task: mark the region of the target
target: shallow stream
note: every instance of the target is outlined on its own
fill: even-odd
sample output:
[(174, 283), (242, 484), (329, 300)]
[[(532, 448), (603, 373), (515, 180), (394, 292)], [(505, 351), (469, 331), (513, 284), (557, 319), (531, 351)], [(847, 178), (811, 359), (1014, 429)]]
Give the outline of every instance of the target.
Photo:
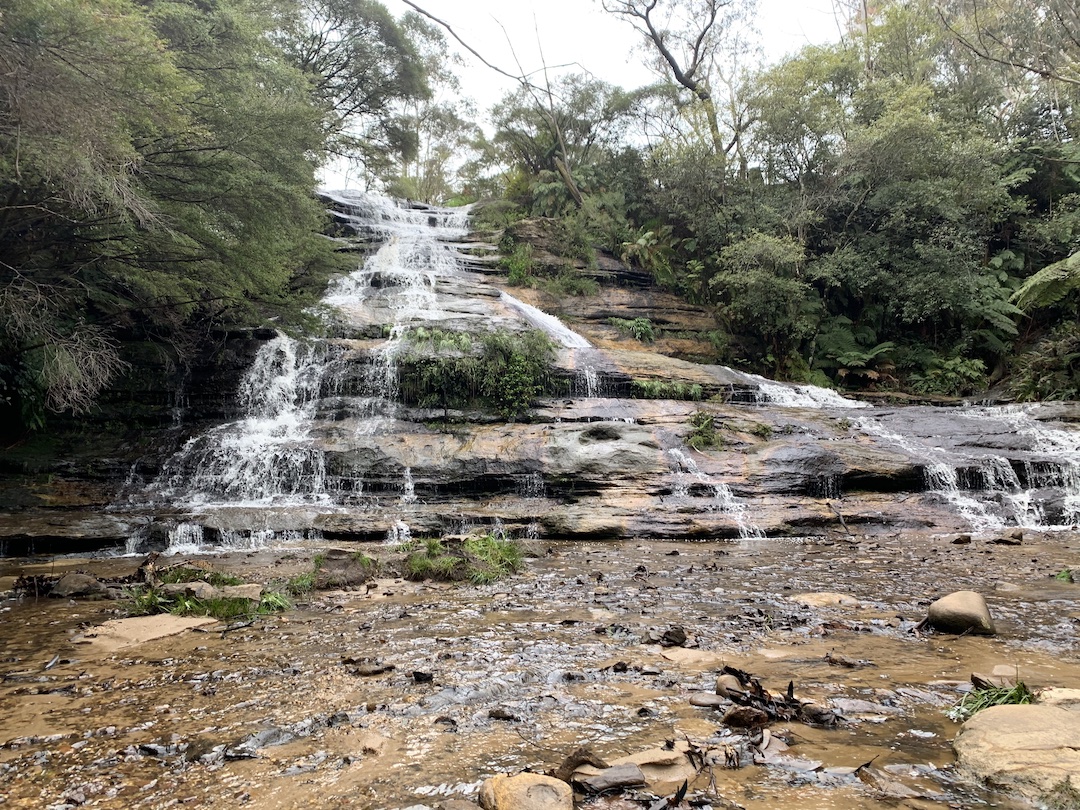
[[(905, 534), (846, 542), (753, 540), (723, 543), (537, 543), (525, 573), (489, 586), (434, 585), (382, 579), (356, 590), (319, 592), (292, 611), (231, 630), (215, 625), (119, 649), (91, 638), (94, 626), (118, 615), (119, 603), (23, 599), (0, 603), (0, 793), (5, 807), (311, 807), (400, 808), (474, 797), (481, 781), (496, 773), (554, 769), (576, 746), (588, 744), (607, 759), (681, 740), (736, 749), (742, 768), (708, 768), (690, 792), (701, 806), (759, 808), (1014, 807), (1006, 798), (966, 784), (954, 773), (951, 740), (959, 727), (944, 715), (973, 673), (1008, 667), (1033, 688), (1080, 685), (1080, 585), (1053, 580), (1055, 573), (1080, 561), (1080, 534), (1026, 536), (1022, 545), (952, 544), (953, 537)], [(776, 764), (753, 765), (740, 732), (723, 728), (718, 710), (691, 706), (691, 695), (712, 692), (717, 671), (726, 663), (751, 673), (776, 694), (793, 682), (796, 695), (831, 705), (847, 719), (834, 729), (776, 722), (769, 729), (790, 747)], [(1000, 631), (993, 638), (927, 635), (914, 628), (930, 600), (958, 588), (984, 592)], [(208, 557), (214, 565), (262, 583), (310, 569), (316, 547), (299, 547)], [(139, 558), (86, 559), (0, 560), (0, 577), (78, 569), (112, 576), (134, 571)], [(687, 645), (667, 648), (643, 641), (676, 625), (686, 630)], [(641, 807), (616, 797), (593, 800), (589, 807)], [(878, 779), (865, 781), (849, 771), (872, 760)], [(854, 667), (831, 665), (828, 653), (845, 657)]]

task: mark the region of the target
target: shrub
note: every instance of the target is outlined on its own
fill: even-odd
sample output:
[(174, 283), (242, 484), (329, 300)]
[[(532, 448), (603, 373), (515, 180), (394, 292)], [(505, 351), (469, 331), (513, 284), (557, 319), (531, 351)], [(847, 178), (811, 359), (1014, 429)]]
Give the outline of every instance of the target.
[(722, 447), (725, 443), (723, 437), (718, 433), (714, 415), (710, 413), (698, 411), (690, 417), (691, 431), (686, 440), (687, 444), (697, 450)]
[(631, 398), (648, 399), (664, 399), (694, 401), (700, 401), (703, 397), (702, 385), (676, 381), (648, 380), (632, 380), (631, 385)]

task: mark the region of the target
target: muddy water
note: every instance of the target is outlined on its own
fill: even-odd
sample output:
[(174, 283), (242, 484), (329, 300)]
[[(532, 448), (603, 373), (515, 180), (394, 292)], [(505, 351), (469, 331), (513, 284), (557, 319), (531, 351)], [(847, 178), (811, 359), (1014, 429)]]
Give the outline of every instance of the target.
[[(678, 739), (729, 747), (741, 753), (741, 769), (712, 768), (694, 787), (717, 808), (881, 808), (901, 806), (1012, 806), (1006, 798), (956, 782), (950, 742), (958, 727), (943, 714), (971, 673), (1008, 665), (1033, 687), (1080, 686), (1080, 586), (1052, 580), (1063, 567), (1080, 567), (1080, 536), (1052, 535), (1014, 546), (950, 544), (950, 538), (900, 536), (848, 542), (541, 544), (523, 576), (485, 587), (422, 585), (386, 579), (359, 590), (319, 593), (289, 613), (230, 630), (215, 625), (128, 647), (111, 648), (91, 638), (93, 626), (117, 616), (117, 603), (25, 599), (0, 604), (0, 791), (5, 807), (327, 807), (396, 808), (475, 796), (480, 780), (497, 772), (553, 768), (576, 746), (587, 743), (609, 759)], [(790, 746), (779, 764), (753, 765), (740, 735), (724, 729), (715, 710), (690, 706), (691, 694), (712, 690), (715, 673), (725, 663), (750, 672), (776, 693), (793, 681), (797, 695), (838, 706), (848, 721), (831, 730), (780, 722), (770, 728)], [(1000, 633), (992, 638), (925, 635), (913, 629), (930, 599), (959, 588), (986, 593)], [(316, 548), (214, 558), (214, 564), (263, 582), (306, 569)], [(0, 575), (78, 568), (123, 573), (138, 561), (6, 561)], [(686, 630), (688, 646), (666, 649), (641, 639), (677, 624)], [(868, 784), (847, 772), (870, 760), (889, 783)], [(862, 664), (854, 668), (833, 666), (824, 657), (832, 651)], [(638, 807), (614, 798), (589, 806)], [(843, 593), (843, 603), (802, 593)]]

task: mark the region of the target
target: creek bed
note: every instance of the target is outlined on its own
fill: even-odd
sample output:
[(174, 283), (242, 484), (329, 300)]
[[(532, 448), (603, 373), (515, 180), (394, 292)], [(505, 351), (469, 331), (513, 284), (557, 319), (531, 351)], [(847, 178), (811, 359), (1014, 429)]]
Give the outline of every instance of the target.
[[(215, 625), (115, 650), (86, 638), (94, 626), (117, 615), (119, 603), (22, 598), (0, 603), (0, 791), (5, 807), (311, 807), (400, 808), (474, 796), (481, 780), (498, 772), (551, 769), (583, 743), (609, 759), (676, 740), (733, 742), (715, 710), (690, 706), (691, 694), (711, 691), (717, 671), (726, 664), (750, 672), (775, 693), (792, 681), (799, 696), (839, 706), (848, 720), (835, 729), (780, 722), (769, 727), (790, 744), (786, 763), (714, 769), (715, 807), (775, 808), (894, 808), (899, 798), (844, 771), (869, 762), (914, 793), (905, 806), (1013, 806), (1006, 797), (972, 788), (953, 779), (951, 740), (959, 727), (943, 714), (973, 673), (1006, 664), (1033, 688), (1080, 685), (1080, 585), (1055, 581), (1052, 575), (1080, 560), (1080, 535), (1056, 534), (1026, 538), (1022, 546), (952, 545), (950, 536), (906, 535), (842, 540), (710, 542), (538, 543), (525, 573), (489, 586), (445, 585), (380, 580), (355, 590), (317, 592), (293, 610), (224, 633)], [(985, 593), (1000, 633), (991, 638), (926, 635), (913, 628), (931, 599), (960, 588)], [(209, 557), (214, 566), (262, 582), (308, 569), (319, 548), (307, 546)], [(0, 560), (0, 576), (79, 569), (104, 575), (131, 573), (138, 558)], [(690, 637), (687, 646), (666, 647), (642, 641), (677, 625)], [(852, 668), (830, 664), (828, 654), (862, 664)], [(591, 807), (630, 807), (604, 799)]]

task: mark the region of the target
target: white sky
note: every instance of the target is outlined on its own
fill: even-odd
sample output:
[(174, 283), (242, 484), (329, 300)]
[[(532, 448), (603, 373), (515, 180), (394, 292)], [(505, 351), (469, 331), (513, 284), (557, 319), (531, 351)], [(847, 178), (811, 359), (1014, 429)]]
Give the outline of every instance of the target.
[[(489, 62), (513, 74), (518, 70), (513, 51), (525, 71), (539, 70), (545, 63), (549, 66), (577, 63), (573, 71), (586, 71), (605, 81), (629, 90), (651, 83), (656, 78), (641, 63), (642, 55), (634, 50), (641, 38), (630, 25), (602, 11), (598, 0), (416, 0), (417, 4), (446, 23)], [(759, 0), (759, 14), (754, 22), (761, 35), (766, 58), (772, 62), (807, 45), (837, 41), (839, 34), (833, 9), (835, 0)], [(464, 94), (476, 102), (479, 121), (484, 124), (489, 108), (517, 86), (514, 82), (483, 65), (448, 37), (451, 46), (462, 54), (466, 65), (458, 70)], [(412, 9), (399, 0), (381, 0), (391, 13), (398, 18)], [(333, 170), (325, 172), (325, 181), (331, 185), (348, 185), (353, 179)]]
[[(574, 63), (601, 79), (630, 90), (654, 80), (634, 49), (641, 37), (626, 23), (601, 10), (599, 0), (417, 0), (419, 6), (452, 26), (458, 35), (483, 55), (486, 60), (512, 73), (518, 72), (509, 41), (526, 71), (541, 69), (545, 62), (550, 66)], [(759, 0), (760, 8), (755, 24), (761, 33), (767, 59), (775, 60), (806, 45), (834, 41), (839, 37), (831, 0)], [(516, 85), (483, 65), (462, 49), (458, 49), (466, 59), (466, 67), (459, 71), (466, 94), (475, 98), (482, 113)], [(382, 0), (397, 18), (411, 9), (399, 0)]]

